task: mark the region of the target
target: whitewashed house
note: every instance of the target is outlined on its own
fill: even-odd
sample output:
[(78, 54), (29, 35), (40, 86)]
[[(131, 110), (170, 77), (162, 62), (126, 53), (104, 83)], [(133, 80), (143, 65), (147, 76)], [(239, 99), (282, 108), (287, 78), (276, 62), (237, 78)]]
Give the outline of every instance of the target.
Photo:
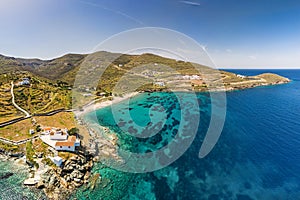
[(23, 80), (18, 84), (23, 85), (30, 85), (30, 81), (29, 78), (23, 78)]
[(199, 80), (200, 78), (200, 76), (198, 75), (191, 75), (190, 78), (192, 80)]
[(58, 129), (55, 131), (51, 131), (50, 134), (50, 139), (53, 140), (67, 140), (68, 136), (67, 131), (65, 130)]
[(183, 78), (181, 79), (186, 80), (190, 80), (190, 76), (189, 75), (185, 75), (181, 77)]
[(238, 74), (236, 76), (243, 79), (247, 77), (246, 76)]
[(55, 144), (55, 149), (59, 151), (59, 150), (64, 151), (75, 151), (75, 147), (81, 146), (80, 145), (80, 140), (75, 137), (77, 136), (70, 136), (69, 135), (68, 140), (62, 141), (57, 141)]
[(90, 93), (86, 93), (82, 95), (85, 97), (89, 97), (93, 95)]
[(48, 127), (44, 127), (42, 133), (40, 134), (45, 135), (49, 135), (52, 130), (52, 128)]
[(55, 143), (55, 148), (58, 152), (60, 150), (63, 151), (73, 151), (71, 152), (75, 151), (75, 142), (69, 141), (60, 141)]
[(153, 84), (160, 87), (164, 87), (165, 85), (165, 83), (163, 82), (156, 82)]
[(56, 157), (50, 157), (51, 161), (57, 166), (60, 167), (62, 165), (63, 159), (60, 157), (58, 156), (54, 156)]
[(75, 147), (81, 146), (80, 145), (80, 140), (75, 137), (77, 136), (69, 136), (68, 141), (74, 142)]
[[(42, 135), (40, 136), (41, 140), (58, 151), (75, 151), (75, 147), (81, 146), (80, 145), (80, 140), (74, 136), (69, 136), (68, 134), (68, 130), (66, 129), (46, 128), (44, 128), (44, 131)], [(49, 134), (46, 133), (49, 132)]]

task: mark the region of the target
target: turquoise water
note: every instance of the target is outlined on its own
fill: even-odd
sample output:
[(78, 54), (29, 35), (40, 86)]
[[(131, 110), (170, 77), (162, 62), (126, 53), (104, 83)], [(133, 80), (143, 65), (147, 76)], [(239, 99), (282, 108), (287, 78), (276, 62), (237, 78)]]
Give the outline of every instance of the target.
[[(197, 127), (197, 133), (187, 151), (169, 166), (153, 172), (143, 173), (133, 173), (123, 172), (106, 166), (105, 163), (96, 165), (93, 169), (93, 173), (100, 173), (102, 177), (93, 190), (82, 187), (72, 198), (83, 199), (197, 199), (223, 199), (236, 200), (263, 199), (296, 200), (300, 199), (300, 80), (300, 70), (276, 70), (274, 72), (290, 78), (293, 82), (283, 85), (250, 89), (227, 93), (227, 110), (225, 124), (220, 139), (210, 154), (201, 160), (198, 156), (199, 150), (209, 125), (211, 115), (210, 96), (205, 93), (197, 94), (197, 100), (199, 104), (200, 122), (196, 125), (192, 123), (184, 128), (192, 128)], [(129, 107), (123, 103), (114, 106), (114, 116), (110, 108), (101, 109), (96, 112), (99, 124), (111, 127), (118, 135), (120, 148), (125, 151), (140, 153), (156, 152), (176, 139), (176, 130), (179, 130), (182, 117), (189, 117), (191, 122), (197, 122), (195, 110), (183, 114), (179, 112), (181, 103), (186, 111), (193, 107), (189, 98), (189, 94), (182, 94), (180, 104), (175, 95), (170, 93), (157, 93), (149, 94), (145, 93), (131, 99)], [(0, 199), (38, 199), (38, 195), (22, 185), (27, 171), (16, 169), (12, 163), (0, 162), (1, 174), (15, 170), (15, 175), (5, 180), (0, 180)], [(143, 133), (140, 127), (145, 126), (153, 127), (158, 121), (163, 121), (159, 129), (153, 129), (156, 134), (151, 135), (151, 131)], [(264, 71), (250, 70), (233, 70), (237, 73), (251, 75), (259, 74)], [(182, 146), (178, 143), (177, 148), (181, 150)], [(126, 134), (127, 129), (132, 135)], [(140, 139), (136, 136), (146, 136)], [(167, 113), (161, 114), (158, 118), (157, 113)], [(129, 110), (129, 115), (125, 112)], [(134, 122), (138, 126), (133, 126)]]
[[(198, 154), (210, 121), (210, 99), (208, 94), (197, 94), (201, 116), (197, 134), (192, 144), (182, 156), (169, 166), (154, 172), (139, 174), (121, 172), (107, 167), (103, 164), (99, 164), (94, 170), (103, 176), (105, 184), (101, 183), (92, 191), (79, 191), (76, 196), (80, 199), (220, 199), (236, 199), (240, 200), (257, 199), (300, 199), (300, 103), (300, 71), (278, 71), (274, 72), (292, 78), (292, 83), (277, 86), (265, 87), (227, 93), (227, 111), (225, 125), (218, 143), (210, 154), (203, 159), (199, 159)], [(174, 136), (169, 134), (179, 125), (168, 126), (170, 118), (178, 119), (179, 115), (176, 111), (179, 104), (171, 94), (163, 93), (155, 93), (151, 94), (143, 94), (132, 99), (130, 106), (126, 108), (122, 103), (118, 104), (113, 116), (110, 108), (101, 109), (96, 112), (100, 124), (111, 128), (119, 134), (121, 148), (138, 153), (158, 150), (172, 140)], [(165, 122), (167, 128), (159, 132), (159, 136), (153, 136), (146, 138), (135, 138), (138, 134), (133, 136), (125, 133), (120, 127), (128, 126), (132, 119), (141, 126), (149, 123), (149, 117), (152, 112), (146, 109), (151, 104), (159, 104), (163, 106), (169, 116)], [(255, 70), (236, 70), (237, 73), (252, 75), (264, 72)], [(131, 119), (127, 120), (128, 115), (122, 112), (129, 107)]]
[(10, 172), (14, 174), (8, 178), (0, 180), (0, 199), (3, 200), (22, 200), (41, 199), (45, 199), (45, 198), (42, 192), (38, 190), (24, 186), (23, 185), (24, 180), (28, 177), (28, 169), (23, 166), (18, 165), (12, 161), (8, 161), (0, 159), (0, 175), (1, 177), (5, 175)]

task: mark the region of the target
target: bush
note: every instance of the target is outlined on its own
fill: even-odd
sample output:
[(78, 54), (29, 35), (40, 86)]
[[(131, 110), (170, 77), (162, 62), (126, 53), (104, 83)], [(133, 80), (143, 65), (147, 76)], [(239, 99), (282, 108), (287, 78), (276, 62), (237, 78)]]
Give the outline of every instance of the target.
[(68, 132), (68, 134), (72, 136), (72, 135), (76, 135), (79, 134), (79, 129), (77, 128), (71, 128)]
[(26, 158), (28, 162), (34, 166), (34, 167), (39, 168), (39, 164), (33, 159), (33, 155), (35, 154), (33, 149), (32, 146), (32, 141), (31, 141), (27, 143), (26, 144)]
[(42, 130), (40, 125), (37, 125), (36, 128), (36, 132), (40, 132)]

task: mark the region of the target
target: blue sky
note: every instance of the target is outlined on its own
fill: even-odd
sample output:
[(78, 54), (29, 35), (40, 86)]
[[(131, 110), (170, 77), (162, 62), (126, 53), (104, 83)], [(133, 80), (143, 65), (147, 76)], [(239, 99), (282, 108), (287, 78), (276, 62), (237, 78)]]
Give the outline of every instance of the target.
[(115, 34), (129, 29), (150, 26), (168, 28), (181, 32), (191, 37), (201, 44), (206, 46), (208, 52), (219, 68), (300, 68), (300, 0), (188, 0), (184, 1), (170, 0), (150, 0), (146, 1), (138, 0), (44, 0), (2, 0), (0, 4), (1, 29), (0, 34), (0, 54), (22, 57), (36, 57), (45, 59), (52, 58), (71, 52), (78, 53), (90, 52), (98, 43)]

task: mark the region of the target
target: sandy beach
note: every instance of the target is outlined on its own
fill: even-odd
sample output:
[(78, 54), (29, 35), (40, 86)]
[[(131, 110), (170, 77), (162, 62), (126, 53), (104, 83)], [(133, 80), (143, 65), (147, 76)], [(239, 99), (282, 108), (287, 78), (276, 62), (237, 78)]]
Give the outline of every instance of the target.
[(114, 95), (113, 100), (109, 100), (101, 102), (95, 103), (91, 102), (91, 103), (83, 107), (83, 111), (76, 111), (74, 112), (76, 116), (83, 116), (85, 114), (95, 110), (100, 109), (105, 107), (110, 106), (113, 104), (115, 104), (128, 99), (137, 95), (141, 93), (137, 92), (133, 92), (128, 94), (127, 94), (121, 97), (117, 96), (115, 96)]

